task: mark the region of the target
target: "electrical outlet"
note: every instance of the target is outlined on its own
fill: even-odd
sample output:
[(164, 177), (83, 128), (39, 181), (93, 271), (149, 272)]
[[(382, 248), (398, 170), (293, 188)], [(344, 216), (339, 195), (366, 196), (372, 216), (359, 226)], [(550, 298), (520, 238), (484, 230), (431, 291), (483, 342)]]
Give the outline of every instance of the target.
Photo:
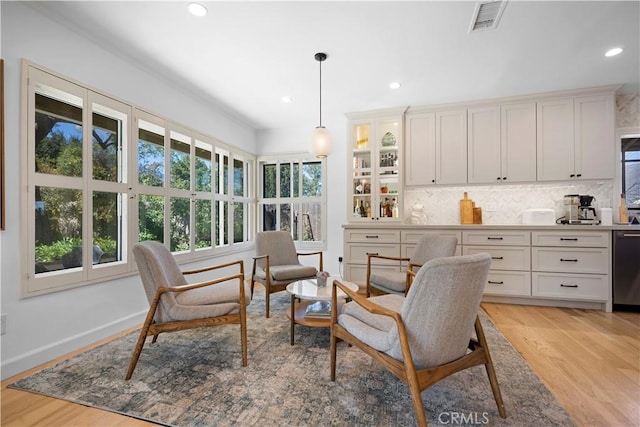
[(0, 335), (2, 335), (6, 334), (6, 325), (7, 315), (5, 314), (1, 314), (0, 317)]
[(338, 262), (341, 263), (343, 262), (343, 257), (341, 256), (339, 257), (338, 258)]

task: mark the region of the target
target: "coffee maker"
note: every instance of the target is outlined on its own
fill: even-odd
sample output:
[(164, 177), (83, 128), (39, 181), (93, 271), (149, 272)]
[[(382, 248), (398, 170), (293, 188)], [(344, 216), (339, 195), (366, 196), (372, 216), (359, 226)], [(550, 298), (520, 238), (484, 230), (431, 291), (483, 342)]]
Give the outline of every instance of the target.
[(600, 223), (597, 217), (596, 210), (591, 204), (595, 200), (595, 196), (587, 195), (570, 194), (564, 196), (564, 217), (559, 220), (560, 224), (591, 224), (596, 225)]
[(599, 224), (600, 222), (597, 218), (597, 216), (595, 208), (591, 206), (592, 203), (595, 199), (595, 197), (590, 195), (579, 195), (578, 219), (583, 223), (591, 224)]

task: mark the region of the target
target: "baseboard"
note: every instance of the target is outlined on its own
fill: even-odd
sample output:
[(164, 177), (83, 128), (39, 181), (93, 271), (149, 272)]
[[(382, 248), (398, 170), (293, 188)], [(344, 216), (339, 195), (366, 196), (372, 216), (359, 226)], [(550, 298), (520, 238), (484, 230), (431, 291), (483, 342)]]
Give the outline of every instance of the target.
[(612, 311), (607, 308), (606, 303), (602, 302), (583, 301), (544, 299), (540, 298), (520, 297), (513, 297), (490, 295), (483, 295), (482, 301), (492, 303), (500, 303), (522, 305), (542, 306), (553, 307), (589, 309), (604, 311)]
[(32, 350), (23, 354), (7, 360), (3, 360), (0, 366), (2, 381), (10, 377), (48, 362), (69, 353), (113, 335), (140, 324), (144, 321), (147, 311), (145, 310), (98, 327), (45, 346)]

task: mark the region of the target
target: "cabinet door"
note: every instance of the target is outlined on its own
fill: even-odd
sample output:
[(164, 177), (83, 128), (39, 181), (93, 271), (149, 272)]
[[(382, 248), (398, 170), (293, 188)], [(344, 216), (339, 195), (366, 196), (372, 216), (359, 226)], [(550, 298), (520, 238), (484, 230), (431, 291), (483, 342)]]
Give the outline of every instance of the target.
[(436, 113), (436, 184), (463, 184), (467, 182), (467, 114), (466, 110), (456, 110)]
[(509, 104), (501, 106), (501, 156), (502, 162), (501, 169), (503, 182), (532, 182), (536, 180), (536, 136), (536, 102)]
[(428, 185), (435, 184), (435, 166), (436, 162), (435, 155), (435, 113), (420, 113), (422, 114), (408, 115), (406, 119), (406, 131), (407, 141), (405, 153), (405, 185)]
[(576, 175), (583, 179), (611, 179), (615, 177), (615, 159), (614, 153), (616, 152), (614, 134), (613, 103), (613, 96), (608, 95), (574, 98), (575, 118), (576, 160)]
[(493, 183), (502, 181), (501, 158), (500, 117), (500, 109), (497, 105), (490, 107), (486, 107), (472, 108), (468, 110), (468, 183)]
[(573, 98), (542, 101), (537, 104), (537, 181), (562, 180), (567, 180), (575, 177), (574, 160), (575, 156), (574, 143), (574, 115)]
[(398, 220), (401, 216), (401, 205), (402, 181), (400, 173), (401, 169), (401, 149), (403, 138), (403, 127), (402, 116), (390, 116), (376, 119), (375, 124), (377, 162), (376, 167), (376, 182), (372, 188), (377, 194), (377, 212), (381, 220)]
[(369, 120), (360, 120), (351, 124), (349, 149), (352, 161), (350, 179), (349, 183), (350, 187), (349, 195), (351, 220), (361, 220), (370, 219), (375, 216), (377, 211), (374, 207), (374, 193), (372, 193), (372, 174), (375, 169), (375, 149), (372, 149), (372, 144), (370, 139), (374, 130), (373, 122)]

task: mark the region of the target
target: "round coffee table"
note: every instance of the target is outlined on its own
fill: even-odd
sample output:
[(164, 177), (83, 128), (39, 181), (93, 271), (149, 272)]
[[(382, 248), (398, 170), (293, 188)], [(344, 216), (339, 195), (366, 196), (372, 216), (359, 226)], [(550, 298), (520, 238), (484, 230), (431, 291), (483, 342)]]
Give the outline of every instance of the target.
[[(330, 327), (330, 312), (325, 316), (320, 315), (312, 317), (306, 315), (307, 307), (315, 302), (320, 301), (331, 302), (333, 283), (334, 278), (328, 277), (326, 286), (317, 286), (316, 279), (306, 279), (291, 283), (286, 288), (287, 292), (291, 295), (291, 304), (287, 311), (287, 315), (291, 321), (290, 338), (291, 345), (294, 345), (294, 340), (295, 324), (312, 327)], [(340, 281), (352, 291), (357, 292), (360, 287), (355, 283), (345, 281), (340, 279)], [(347, 295), (343, 291), (337, 288), (337, 296), (343, 303)]]

